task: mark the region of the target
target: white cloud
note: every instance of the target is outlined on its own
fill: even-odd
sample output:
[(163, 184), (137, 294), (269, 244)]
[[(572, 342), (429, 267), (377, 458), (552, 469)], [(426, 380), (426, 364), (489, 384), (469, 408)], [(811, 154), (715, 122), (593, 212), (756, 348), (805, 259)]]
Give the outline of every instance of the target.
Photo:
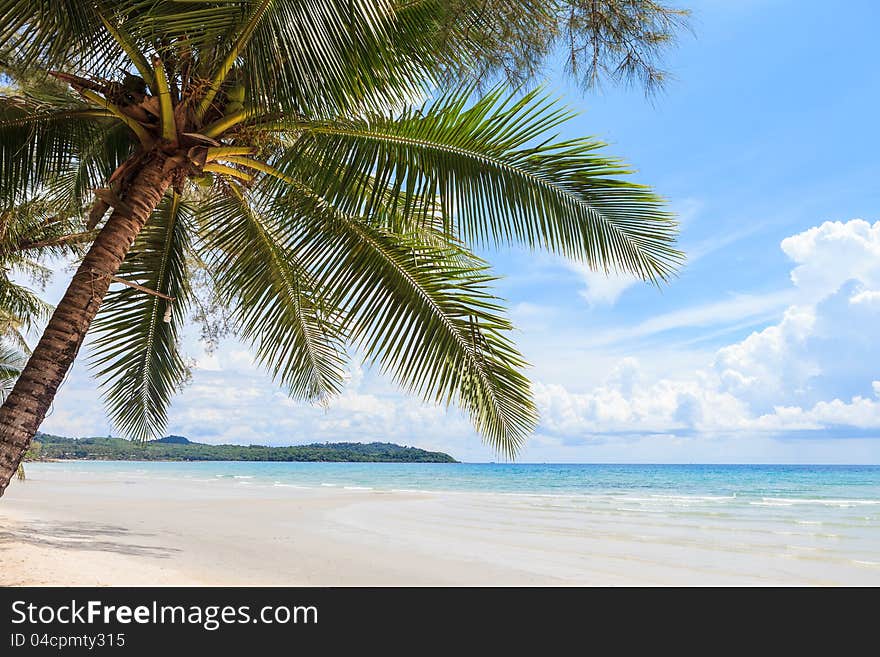
[(854, 304), (875, 305), (880, 305), (880, 291), (862, 290), (857, 292), (850, 297), (849, 301)]
[[(880, 318), (880, 262), (880, 221), (872, 226), (861, 219), (848, 222), (828, 222), (782, 241), (782, 249), (796, 264), (791, 279), (797, 289), (765, 297), (742, 298), (662, 315), (622, 333), (631, 338), (676, 327), (720, 322), (722, 318), (756, 313), (772, 308), (783, 299), (798, 300), (786, 308), (780, 321), (720, 350), (706, 367), (682, 376), (646, 378), (634, 359), (626, 359), (604, 382), (587, 391), (575, 393), (558, 384), (544, 383), (535, 386), (543, 416), (542, 427), (548, 434), (590, 440), (598, 435), (616, 433), (703, 433), (741, 431), (778, 432), (835, 428), (880, 429), (880, 382), (873, 378), (880, 374), (880, 352), (875, 335)], [(872, 395), (855, 394), (846, 401), (834, 389), (841, 385), (870, 388)], [(848, 363), (841, 372), (840, 362)]]
[(813, 302), (827, 297), (839, 290), (847, 281), (856, 281), (869, 291), (880, 291), (880, 222), (872, 224), (860, 219), (856, 219), (846, 222), (828, 222), (783, 240), (780, 247), (798, 266), (791, 272), (791, 281)]
[(811, 409), (806, 410), (799, 407), (776, 407), (773, 413), (761, 416), (752, 425), (756, 428), (775, 430), (819, 429), (833, 427), (853, 427), (861, 429), (880, 429), (880, 381), (873, 381), (872, 386), (876, 400), (855, 395), (848, 403), (838, 399), (817, 402)]
[(542, 431), (570, 440), (589, 440), (607, 434), (681, 433), (686, 434), (697, 433), (764, 432), (777, 433), (845, 427), (880, 430), (880, 382), (872, 382), (876, 400), (855, 395), (848, 403), (838, 399), (818, 402), (810, 409), (793, 406), (776, 406), (770, 413), (756, 414), (745, 400), (721, 389), (718, 382), (704, 372), (698, 372), (689, 380), (664, 379), (635, 387), (627, 396), (617, 384), (610, 382), (585, 393), (573, 393), (558, 384), (536, 384), (536, 395), (542, 415)]
[(752, 334), (744, 340), (719, 350), (713, 365), (720, 376), (722, 388), (738, 396), (758, 403), (762, 400), (777, 398), (784, 391), (796, 391), (821, 372), (811, 355), (807, 344), (816, 323), (815, 309), (811, 307), (791, 306), (785, 311), (782, 321), (778, 324)]
[(795, 295), (789, 290), (759, 295), (740, 294), (721, 301), (704, 304), (662, 314), (642, 322), (630, 328), (616, 329), (599, 333), (588, 342), (590, 346), (596, 347), (625, 342), (677, 329), (715, 326), (748, 319), (754, 322), (768, 319), (776, 315), (795, 299)]
[(611, 272), (607, 273), (590, 270), (587, 266), (572, 263), (570, 267), (582, 277), (585, 287), (579, 294), (591, 307), (601, 305), (613, 305), (626, 290), (643, 281), (630, 274)]

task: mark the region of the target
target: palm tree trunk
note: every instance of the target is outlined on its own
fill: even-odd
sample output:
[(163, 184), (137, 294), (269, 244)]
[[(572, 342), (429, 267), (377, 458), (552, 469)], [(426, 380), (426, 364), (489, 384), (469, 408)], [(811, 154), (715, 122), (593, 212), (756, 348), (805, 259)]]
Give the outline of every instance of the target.
[(137, 236), (160, 201), (171, 182), (170, 174), (163, 171), (164, 157), (158, 155), (144, 165), (125, 197), (126, 210), (116, 209), (92, 245), (73, 278), (64, 296), (56, 308), (39, 342), (0, 411), (0, 497), (4, 493), (33, 437), (49, 409), (59, 387), (74, 361), (111, 282), (111, 278), (118, 270)]

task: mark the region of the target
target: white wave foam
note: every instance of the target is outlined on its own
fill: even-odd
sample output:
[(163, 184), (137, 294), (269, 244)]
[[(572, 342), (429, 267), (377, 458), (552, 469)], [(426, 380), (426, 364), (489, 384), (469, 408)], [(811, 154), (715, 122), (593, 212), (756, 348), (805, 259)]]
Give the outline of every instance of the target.
[(766, 502), (774, 502), (790, 504), (811, 504), (829, 506), (851, 506), (874, 505), (880, 505), (880, 500), (872, 499), (829, 499), (791, 498), (785, 498), (763, 497), (762, 500)]
[(724, 501), (733, 500), (737, 498), (736, 494), (729, 496), (711, 496), (689, 495), (676, 495), (656, 494), (652, 494), (650, 498), (669, 500), (694, 501)]
[(793, 505), (787, 502), (767, 501), (753, 501), (748, 504), (754, 506), (771, 507), (789, 507)]

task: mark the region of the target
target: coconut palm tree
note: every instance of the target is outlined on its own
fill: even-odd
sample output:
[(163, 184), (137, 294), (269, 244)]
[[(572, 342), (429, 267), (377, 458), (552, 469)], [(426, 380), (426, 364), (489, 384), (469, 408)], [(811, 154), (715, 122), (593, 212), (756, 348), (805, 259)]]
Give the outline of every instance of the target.
[(478, 61), (495, 37), (473, 38), (486, 27), (485, 16), (463, 10), (450, 19), (445, 2), (370, 0), (0, 0), (0, 65), (16, 82), (16, 92), (0, 99), (0, 201), (9, 205), (41, 192), (68, 208), (90, 203), (87, 228), (98, 232), (0, 412), (0, 491), (1, 495), (90, 330), (93, 337), (92, 363), (114, 423), (136, 439), (162, 430), (170, 398), (186, 374), (176, 336), (191, 301), (190, 262), (206, 268), (241, 337), (280, 384), (294, 397), (315, 400), (336, 394), (343, 384), (346, 347), (354, 347), (411, 392), (427, 400), (461, 405), (489, 444), (512, 457), (536, 423), (536, 413), (522, 359), (509, 338), (510, 324), (489, 287), (493, 275), (470, 248), (520, 245), (561, 255), (603, 270), (621, 270), (658, 283), (673, 274), (681, 255), (674, 248), (676, 224), (650, 189), (622, 179), (629, 171), (592, 139), (558, 140), (553, 132), (570, 114), (538, 92), (508, 94), (498, 87), (480, 96), (470, 86), (432, 95), (437, 80), (454, 76), (460, 62)]

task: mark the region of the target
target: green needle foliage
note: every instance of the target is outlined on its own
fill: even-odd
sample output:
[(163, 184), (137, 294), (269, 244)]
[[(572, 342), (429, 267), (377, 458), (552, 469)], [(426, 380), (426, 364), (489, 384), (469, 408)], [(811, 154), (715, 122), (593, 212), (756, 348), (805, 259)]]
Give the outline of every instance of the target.
[[(490, 445), (513, 458), (538, 420), (522, 358), (509, 337), (512, 327), (491, 287), (494, 276), (471, 248), (519, 246), (558, 254), (604, 271), (623, 271), (658, 284), (674, 274), (682, 256), (674, 247), (676, 224), (651, 189), (625, 180), (630, 170), (591, 138), (560, 140), (555, 133), (572, 114), (539, 91), (511, 92), (486, 80), (529, 80), (547, 57), (564, 43), (570, 70), (588, 85), (600, 77), (641, 80), (648, 89), (661, 79), (657, 61), (686, 14), (649, 0), (535, 2), (530, 0), (0, 0), (0, 69), (12, 82), (0, 96), (0, 203), (24, 209), (37, 196), (82, 223), (58, 226), (66, 249), (100, 230), (111, 210), (126, 212), (137, 175), (150, 163), (161, 162), (172, 186), (136, 239), (116, 279), (92, 327), (91, 362), (115, 425), (140, 440), (164, 431), (170, 399), (189, 374), (177, 344), (179, 331), (197, 299), (192, 289), (209, 281), (237, 336), (252, 346), (257, 359), (293, 397), (324, 402), (342, 390), (349, 348), (356, 349), (413, 394), (430, 401), (461, 406)], [(8, 294), (7, 308), (26, 314)], [(50, 250), (50, 238), (28, 238)]]
[(583, 88), (590, 89), (601, 85), (604, 80), (642, 87), (648, 96), (662, 89), (670, 75), (663, 67), (663, 55), (676, 41), (679, 34), (689, 29), (690, 12), (656, 0), (471, 0), (410, 0), (400, 3), (399, 10), (418, 32), (402, 42), (404, 46), (414, 37), (432, 41), (434, 51), (454, 53), (444, 61), (443, 73), (446, 80), (460, 79), (482, 82), (502, 77), (516, 87), (543, 72), (548, 61), (559, 61)]

